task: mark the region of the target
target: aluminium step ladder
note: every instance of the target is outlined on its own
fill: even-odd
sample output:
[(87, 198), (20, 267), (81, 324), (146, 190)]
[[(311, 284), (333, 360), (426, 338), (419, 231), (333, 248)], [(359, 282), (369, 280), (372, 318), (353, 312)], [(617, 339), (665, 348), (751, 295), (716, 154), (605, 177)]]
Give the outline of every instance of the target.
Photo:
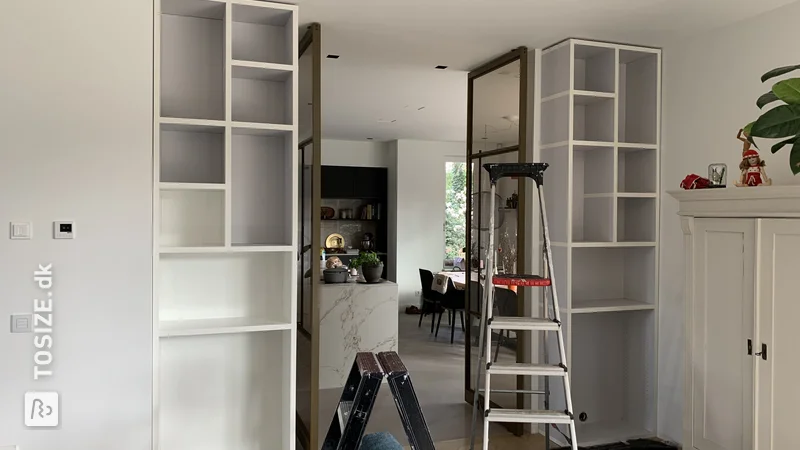
[[(491, 186), (489, 206), (488, 247), (485, 265), (486, 281), (482, 303), (476, 388), (480, 386), (482, 371), (485, 377), (483, 389), (476, 389), (478, 395), (483, 392), (483, 450), (489, 450), (489, 426), (491, 422), (546, 424), (546, 445), (549, 450), (549, 428), (558, 424), (568, 425), (570, 430), (569, 444), (572, 450), (578, 450), (568, 372), (555, 283), (550, 240), (543, 189), (543, 176), (549, 164), (543, 163), (487, 163), (482, 166), (488, 173)], [(494, 244), (495, 200), (497, 184), (500, 179), (525, 177), (533, 179), (537, 186), (543, 237), (543, 260), (546, 272), (545, 276), (508, 274), (494, 275), (495, 250)], [(514, 363), (502, 364), (486, 362), (490, 355), (493, 330), (536, 331), (556, 333), (560, 362), (554, 364), (549, 363), (545, 344), (545, 364)], [(544, 377), (544, 410), (527, 410), (492, 408), (490, 401), (491, 393), (506, 392), (505, 390), (492, 390), (491, 385), (492, 375), (511, 375), (537, 377)], [(518, 286), (541, 287), (545, 289), (545, 316), (552, 305), (553, 317), (536, 318), (493, 316), (494, 286)], [(566, 411), (549, 410), (549, 380), (552, 376), (563, 381)], [(474, 450), (479, 399), (477, 394), (473, 406), (473, 414), (470, 449)], [(521, 393), (542, 393), (535, 391), (513, 391)], [(552, 304), (548, 305), (548, 293)]]
[(357, 354), (322, 446), (322, 450), (359, 450), (366, 427), (383, 380), (386, 378), (389, 386), (409, 443), (412, 450), (435, 450), (434, 444), (413, 387), (409, 373), (396, 352), (383, 352), (376, 354), (369, 352), (359, 352)]

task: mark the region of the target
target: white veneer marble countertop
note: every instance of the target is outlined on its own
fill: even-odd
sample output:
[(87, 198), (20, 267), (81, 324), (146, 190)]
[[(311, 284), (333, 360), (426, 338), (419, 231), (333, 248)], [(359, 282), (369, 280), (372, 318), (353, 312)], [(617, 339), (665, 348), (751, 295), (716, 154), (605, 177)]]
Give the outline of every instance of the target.
[(368, 352), (397, 351), (398, 345), (398, 284), (385, 280), (381, 283), (369, 284), (352, 282), (344, 283), (321, 284), (319, 292), (320, 336), (319, 362), (320, 372), (319, 389), (340, 388), (344, 386), (357, 352)]

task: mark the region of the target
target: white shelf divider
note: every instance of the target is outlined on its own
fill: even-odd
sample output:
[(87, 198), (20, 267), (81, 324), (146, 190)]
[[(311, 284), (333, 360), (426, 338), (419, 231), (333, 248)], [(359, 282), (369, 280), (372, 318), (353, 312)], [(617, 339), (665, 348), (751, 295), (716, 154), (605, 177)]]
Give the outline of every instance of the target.
[(233, 130), (233, 134), (238, 135), (279, 136), (289, 134), (294, 130), (294, 126), (290, 125), (265, 123), (241, 122), (234, 121), (231, 124)]
[(623, 298), (619, 299), (581, 300), (573, 299), (572, 304), (572, 314), (598, 313), (616, 312), (646, 310), (655, 310), (655, 305), (640, 301)]
[(159, 186), (161, 190), (171, 190), (175, 191), (186, 190), (225, 190), (227, 185), (220, 183), (189, 183), (167, 182), (162, 182)]
[(280, 323), (258, 318), (223, 318), (221, 319), (211, 319), (167, 321), (161, 322), (159, 328), (159, 334), (160, 338), (181, 337), (226, 334), (259, 332), (288, 330), (292, 329), (292, 323)]
[(233, 70), (231, 75), (235, 78), (241, 78), (274, 81), (284, 81), (291, 76), (294, 67), (290, 65), (284, 64), (269, 63), (237, 60), (233, 60), (232, 63)]

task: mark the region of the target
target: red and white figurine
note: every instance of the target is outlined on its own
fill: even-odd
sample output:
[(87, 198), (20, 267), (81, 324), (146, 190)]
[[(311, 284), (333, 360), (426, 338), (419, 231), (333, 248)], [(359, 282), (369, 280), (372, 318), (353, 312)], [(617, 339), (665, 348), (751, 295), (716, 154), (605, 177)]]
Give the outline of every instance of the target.
[(741, 172), (741, 176), (738, 182), (736, 182), (736, 186), (743, 187), (764, 185), (769, 187), (772, 183), (765, 170), (765, 162), (760, 157), (758, 151), (754, 150), (750, 141), (746, 137), (743, 137), (743, 131), (740, 130), (736, 137), (743, 142), (742, 161), (739, 166)]

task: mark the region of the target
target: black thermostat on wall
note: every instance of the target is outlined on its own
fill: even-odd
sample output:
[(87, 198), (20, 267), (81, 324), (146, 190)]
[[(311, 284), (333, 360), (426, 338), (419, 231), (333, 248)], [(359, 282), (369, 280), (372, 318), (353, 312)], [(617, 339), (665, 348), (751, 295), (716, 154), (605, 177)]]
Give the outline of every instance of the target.
[(53, 228), (54, 232), (54, 239), (74, 239), (74, 223), (71, 221), (56, 221)]

